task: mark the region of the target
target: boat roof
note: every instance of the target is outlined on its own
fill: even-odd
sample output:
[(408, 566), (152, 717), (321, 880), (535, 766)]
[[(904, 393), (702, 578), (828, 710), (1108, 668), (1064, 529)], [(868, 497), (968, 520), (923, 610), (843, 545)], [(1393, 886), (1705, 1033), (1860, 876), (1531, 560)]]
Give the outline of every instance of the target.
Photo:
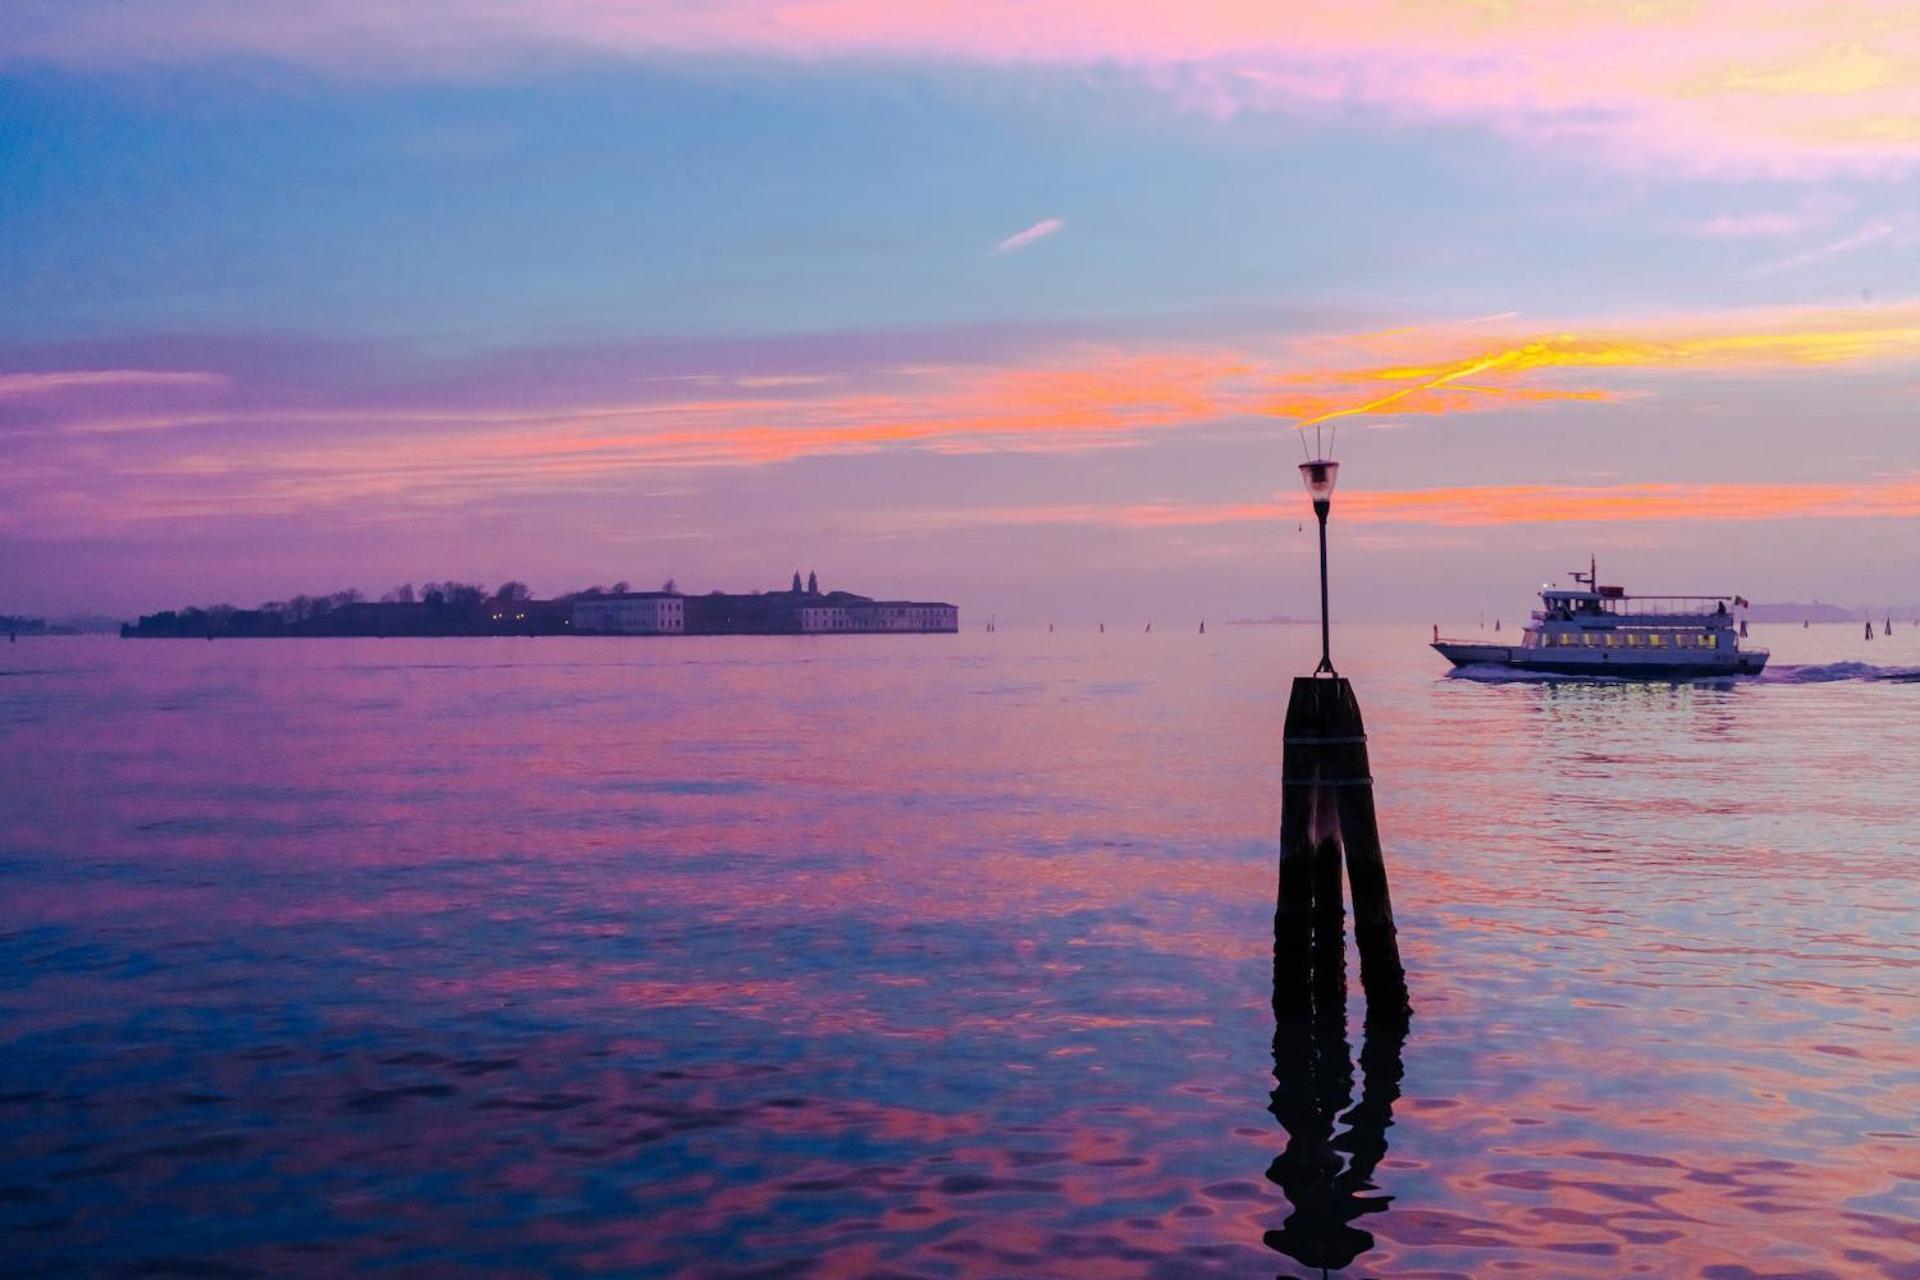
[(1596, 590), (1577, 589), (1543, 588), (1540, 593), (1543, 599), (1550, 598), (1589, 601), (1623, 601), (1646, 602), (1679, 601), (1714, 603), (1721, 602), (1731, 602), (1738, 597), (1731, 595), (1699, 594), (1695, 593), (1662, 595), (1630, 595), (1618, 587), (1603, 586)]
[[(1744, 603), (1741, 597), (1733, 595), (1715, 595), (1698, 593), (1630, 596), (1623, 587), (1601, 583), (1597, 575), (1597, 561), (1590, 556), (1589, 566), (1584, 573), (1577, 569), (1571, 571), (1577, 587), (1569, 589), (1543, 584), (1540, 594), (1544, 602), (1636, 602), (1642, 612), (1657, 613), (1718, 612), (1713, 606), (1729, 603)], [(1707, 606), (1695, 610), (1689, 606)]]

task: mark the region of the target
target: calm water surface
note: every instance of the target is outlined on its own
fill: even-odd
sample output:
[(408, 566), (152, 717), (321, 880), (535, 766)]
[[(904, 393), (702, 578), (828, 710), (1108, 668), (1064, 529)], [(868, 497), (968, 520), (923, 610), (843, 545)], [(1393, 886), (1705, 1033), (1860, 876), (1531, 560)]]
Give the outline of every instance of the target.
[[(1400, 1277), (1920, 1277), (1920, 952), (1912, 877), (1920, 851), (1920, 684), (1862, 678), (1920, 667), (1920, 629), (1864, 645), (1852, 628), (1756, 629), (1777, 670), (1724, 688), (1445, 680), (1419, 629), (1346, 630), (1335, 645), (1365, 707), (1415, 1018), (1397, 1035), (1275, 1040), (1270, 991), (1281, 721), (1288, 675), (1311, 668), (1316, 635), (1295, 627), (1139, 633), (648, 640), (27, 641), (0, 649), (0, 1263), (5, 1275), (1305, 1276), (1315, 1247), (1367, 1246), (1343, 1274)], [(1299, 1212), (1277, 1180), (1303, 1090), (1337, 1128), (1332, 1151), (1361, 1165)]]

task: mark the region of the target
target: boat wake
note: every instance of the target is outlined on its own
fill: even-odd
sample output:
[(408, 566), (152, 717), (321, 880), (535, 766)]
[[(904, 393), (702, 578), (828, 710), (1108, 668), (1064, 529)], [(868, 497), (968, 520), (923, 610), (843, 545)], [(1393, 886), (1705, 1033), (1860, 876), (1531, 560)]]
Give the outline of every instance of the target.
[(1820, 664), (1771, 666), (1758, 678), (1765, 683), (1809, 684), (1851, 680), (1902, 683), (1920, 683), (1920, 667), (1886, 667), (1854, 661)]

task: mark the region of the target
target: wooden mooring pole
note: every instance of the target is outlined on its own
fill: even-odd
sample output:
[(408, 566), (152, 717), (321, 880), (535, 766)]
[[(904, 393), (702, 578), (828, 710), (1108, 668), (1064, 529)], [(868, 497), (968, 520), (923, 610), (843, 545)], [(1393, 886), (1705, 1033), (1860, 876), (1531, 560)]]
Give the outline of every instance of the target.
[(1362, 717), (1348, 680), (1339, 676), (1316, 676), (1295, 678), (1284, 728), (1280, 865), (1275, 930), (1275, 1011), (1279, 1017), (1306, 1017), (1331, 983), (1344, 992), (1344, 915), (1341, 887), (1342, 852), (1353, 906), (1354, 929), (1368, 1009), (1385, 1017), (1406, 1016), (1408, 1000), (1373, 803), (1372, 783)]

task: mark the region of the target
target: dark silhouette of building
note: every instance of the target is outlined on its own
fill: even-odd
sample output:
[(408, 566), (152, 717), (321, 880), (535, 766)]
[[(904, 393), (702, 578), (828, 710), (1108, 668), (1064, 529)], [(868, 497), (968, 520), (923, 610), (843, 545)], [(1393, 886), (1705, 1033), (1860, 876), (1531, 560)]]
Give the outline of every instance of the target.
[(879, 600), (845, 591), (819, 592), (817, 576), (810, 573), (806, 588), (791, 591), (744, 594), (715, 593), (686, 597), (685, 630), (688, 634), (789, 634), (934, 633), (958, 632), (958, 607), (944, 602)]
[(243, 609), (225, 605), (162, 611), (121, 627), (122, 636), (149, 638), (619, 634), (812, 634), (957, 632), (958, 608), (946, 602), (879, 600), (845, 591), (820, 593), (817, 576), (810, 573), (804, 587), (796, 570), (791, 591), (687, 595), (676, 590), (640, 592), (594, 588), (552, 600), (533, 600), (523, 587), (490, 597), (479, 588), (460, 584), (431, 584), (420, 600), (363, 601), (352, 591)]

